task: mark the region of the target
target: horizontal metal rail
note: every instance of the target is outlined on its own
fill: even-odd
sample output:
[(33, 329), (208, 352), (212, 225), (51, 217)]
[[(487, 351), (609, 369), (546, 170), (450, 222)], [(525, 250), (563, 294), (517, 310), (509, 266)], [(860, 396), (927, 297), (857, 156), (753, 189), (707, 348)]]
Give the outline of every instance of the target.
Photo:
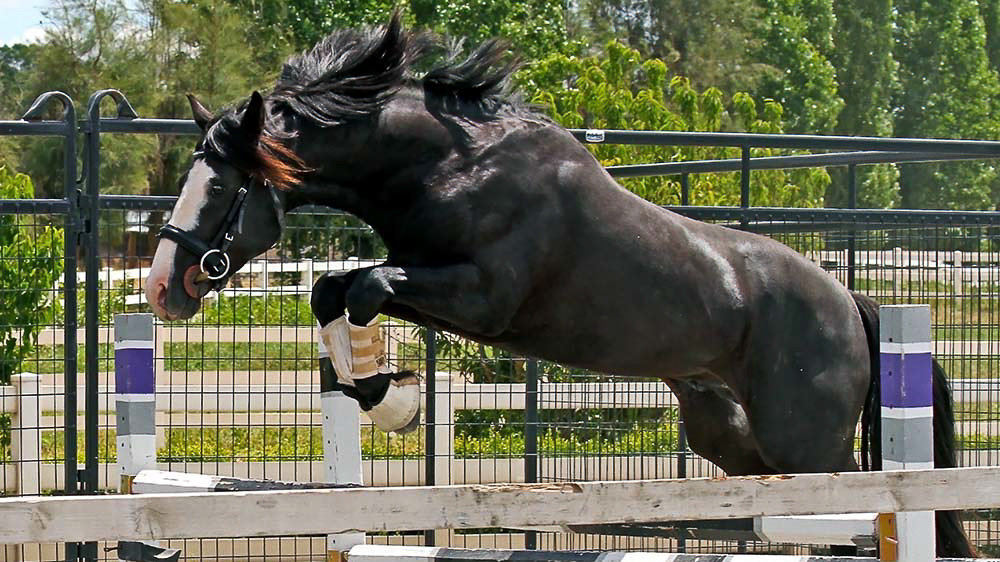
[[(117, 133), (150, 134), (179, 135), (199, 135), (202, 131), (193, 120), (172, 119), (128, 118), (101, 118), (99, 122), (100, 132)], [(91, 127), (85, 120), (81, 125), (81, 130), (86, 131)]]
[(60, 121), (29, 121), (18, 120), (14, 121), (0, 121), (0, 136), (64, 136), (67, 132), (67, 123)]
[[(98, 202), (99, 209), (110, 210), (172, 210), (178, 198), (177, 196), (131, 195), (100, 195)], [(304, 205), (288, 211), (289, 214), (342, 215), (346, 212), (333, 208), (319, 205)]]
[(586, 143), (650, 145), (655, 146), (714, 146), (824, 150), (923, 152), (976, 155), (991, 157), (1000, 157), (1000, 141), (863, 137), (824, 135), (809, 135), (652, 131), (593, 130), (569, 129), (575, 138)]
[(769, 222), (806, 221), (832, 224), (837, 223), (856, 227), (865, 226), (885, 227), (916, 226), (928, 227), (937, 226), (1000, 226), (1000, 213), (989, 211), (906, 210), (889, 209), (885, 210), (817, 208), (812, 209), (796, 208), (751, 208), (727, 207), (667, 206), (665, 208), (699, 220), (745, 220), (753, 222)]
[[(750, 170), (773, 170), (877, 164), (934, 162), (984, 159), (981, 155), (937, 153), (863, 151), (817, 154), (750, 158)], [(633, 177), (667, 175), (678, 175), (686, 173), (710, 173), (741, 172), (742, 159), (722, 159), (718, 160), (685, 161), (662, 163), (614, 166), (606, 168), (613, 177)]]
[(63, 199), (0, 199), (0, 214), (68, 214), (71, 209), (69, 202)]

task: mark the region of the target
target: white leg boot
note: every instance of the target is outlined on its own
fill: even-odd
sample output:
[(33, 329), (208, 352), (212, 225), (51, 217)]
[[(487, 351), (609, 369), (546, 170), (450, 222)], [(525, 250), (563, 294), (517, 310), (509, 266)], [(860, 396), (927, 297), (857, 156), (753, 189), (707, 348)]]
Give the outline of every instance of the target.
[(411, 373), (391, 373), (387, 367), (384, 346), (378, 321), (374, 320), (366, 326), (357, 326), (350, 324), (346, 317), (340, 317), (320, 329), (324, 344), (329, 351), (340, 384), (354, 388), (363, 399), (358, 401), (378, 428), (383, 430), (404, 433), (415, 429), (419, 421), (420, 402), (419, 379)]

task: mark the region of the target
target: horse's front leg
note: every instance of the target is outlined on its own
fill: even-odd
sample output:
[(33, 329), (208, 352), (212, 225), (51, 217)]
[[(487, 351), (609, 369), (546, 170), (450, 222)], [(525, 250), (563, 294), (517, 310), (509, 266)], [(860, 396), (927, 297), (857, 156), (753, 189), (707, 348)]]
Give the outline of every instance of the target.
[(419, 382), (413, 372), (392, 372), (386, 364), (384, 347), (379, 324), (374, 319), (359, 326), (348, 322), (345, 312), (348, 289), (357, 277), (365, 273), (363, 269), (346, 272), (326, 273), (314, 285), (311, 298), (312, 310), (320, 325), (320, 335), (334, 369), (339, 389), (357, 401), (380, 429), (402, 433), (415, 429), (419, 419)]
[(410, 308), (427, 317), (436, 319), (467, 333), (487, 337), (495, 337), (507, 329), (521, 299), (520, 282), (508, 270), (505, 275), (489, 274), (472, 262), (441, 267), (412, 267), (378, 266), (359, 273), (347, 291), (346, 300), (351, 322), (362, 325), (372, 321), (386, 304)]

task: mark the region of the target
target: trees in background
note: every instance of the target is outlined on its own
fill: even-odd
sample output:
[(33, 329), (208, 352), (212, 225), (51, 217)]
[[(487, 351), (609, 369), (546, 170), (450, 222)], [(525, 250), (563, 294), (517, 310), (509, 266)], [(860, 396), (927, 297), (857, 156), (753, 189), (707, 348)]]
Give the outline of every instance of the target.
[[(893, 56), (893, 15), (892, 0), (838, 0), (834, 5), (835, 24), (833, 32), (833, 48), (828, 55), (831, 63), (836, 70), (837, 94), (844, 102), (832, 132), (839, 134), (866, 136), (892, 136), (893, 124), (891, 99), (897, 85), (897, 63)], [(880, 208), (892, 206), (898, 202), (897, 184), (899, 172), (895, 166), (881, 165), (858, 168), (858, 197), (860, 206)], [(832, 181), (826, 195), (827, 206), (843, 207), (847, 205), (847, 174), (845, 168), (831, 169)]]
[[(699, 92), (686, 77), (668, 75), (667, 63), (659, 59), (643, 59), (638, 51), (612, 40), (599, 55), (577, 56), (553, 54), (529, 66), (521, 76), (531, 100), (546, 107), (553, 118), (568, 127), (694, 131), (742, 130), (769, 133), (782, 132), (782, 112), (779, 104), (767, 100), (760, 109), (750, 94), (739, 92), (729, 96), (713, 86)], [(822, 169), (763, 171), (755, 174), (753, 199), (755, 204), (781, 206), (819, 206), (829, 178)], [(606, 166), (642, 162), (739, 158), (739, 150), (721, 147), (610, 145), (589, 145), (598, 159)], [(740, 180), (738, 174), (699, 174), (691, 177), (690, 202), (704, 205), (740, 205)], [(680, 204), (680, 186), (676, 178), (622, 178), (621, 184), (650, 201), (660, 204)]]
[[(898, 86), (892, 97), (894, 112), (894, 134), (905, 137), (944, 137), (996, 139), (1000, 130), (997, 119), (1000, 100), (1000, 82), (988, 58), (986, 28), (976, 0), (897, 0), (894, 5), (896, 16), (893, 56), (899, 65)], [(900, 167), (901, 206), (918, 208), (932, 206), (963, 208), (991, 208), (995, 203), (996, 173), (992, 162), (905, 165)]]
[[(334, 28), (381, 22), (398, 5), (410, 25), (476, 42), (489, 36), (506, 36), (529, 63), (519, 76), (534, 99), (547, 101), (565, 125), (590, 121), (626, 128), (694, 128), (706, 130), (753, 130), (754, 125), (800, 133), (998, 138), (997, 100), (1000, 89), (1000, 0), (406, 0), (286, 0), (51, 0), (47, 10), (50, 31), (41, 45), (0, 47), (0, 109), (6, 118), (20, 115), (38, 92), (60, 88), (81, 102), (94, 90), (112, 85), (125, 91), (142, 116), (187, 117), (185, 93), (195, 92), (215, 109), (243, 98), (253, 89), (268, 89), (285, 56), (307, 48)], [(980, 163), (861, 167), (859, 196), (862, 206), (935, 206), (991, 209), (1000, 199), (999, 182), (991, 166)], [(103, 174), (110, 192), (173, 193), (177, 175), (190, 153), (191, 138), (111, 137)], [(33, 176), (40, 196), (60, 194), (59, 149), (56, 142), (0, 140), (0, 156)], [(846, 174), (834, 169), (821, 198), (815, 196), (816, 180), (788, 176), (787, 184), (804, 181), (802, 204), (844, 205)], [(599, 155), (610, 160), (684, 158), (683, 154), (625, 152)], [(673, 192), (676, 186), (660, 179), (628, 182), (636, 189)], [(713, 179), (704, 188), (727, 200), (725, 184)], [(685, 114), (681, 107), (696, 107), (695, 114)], [(621, 75), (606, 74), (618, 66)]]

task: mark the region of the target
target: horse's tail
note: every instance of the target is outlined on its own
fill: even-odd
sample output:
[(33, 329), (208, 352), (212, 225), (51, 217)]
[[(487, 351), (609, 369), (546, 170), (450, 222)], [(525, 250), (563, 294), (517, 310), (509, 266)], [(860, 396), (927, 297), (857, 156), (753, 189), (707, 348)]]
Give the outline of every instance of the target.
[[(881, 435), (880, 348), (878, 304), (872, 299), (859, 293), (852, 292), (863, 323), (869, 349), (871, 374), (868, 393), (863, 407), (861, 419), (861, 460), (862, 470), (882, 470)], [(932, 363), (933, 385), (933, 416), (934, 468), (953, 468), (958, 466), (952, 393), (945, 372), (935, 359)], [(977, 557), (982, 556), (971, 543), (962, 526), (958, 511), (936, 511), (937, 556), (942, 557)]]

